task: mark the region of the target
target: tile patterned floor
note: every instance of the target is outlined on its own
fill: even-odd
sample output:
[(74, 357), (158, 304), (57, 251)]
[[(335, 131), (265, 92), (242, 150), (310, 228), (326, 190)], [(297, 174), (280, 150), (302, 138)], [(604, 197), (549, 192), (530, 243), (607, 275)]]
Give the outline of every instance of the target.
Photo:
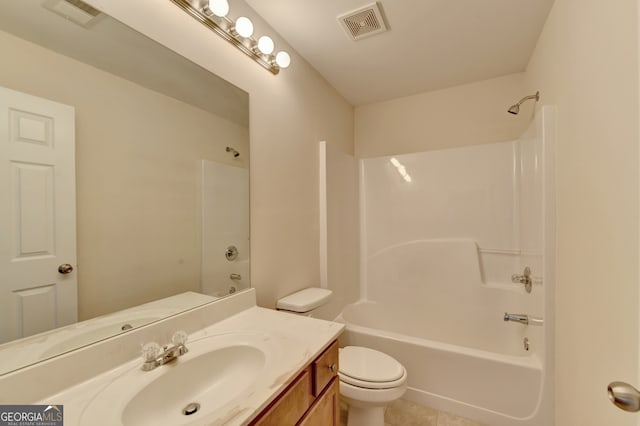
[[(450, 413), (440, 411), (427, 407), (421, 406), (412, 402), (401, 399), (391, 404), (385, 412), (385, 426), (485, 426), (465, 418), (460, 417)], [(347, 406), (341, 401), (340, 426), (346, 426), (347, 416)]]

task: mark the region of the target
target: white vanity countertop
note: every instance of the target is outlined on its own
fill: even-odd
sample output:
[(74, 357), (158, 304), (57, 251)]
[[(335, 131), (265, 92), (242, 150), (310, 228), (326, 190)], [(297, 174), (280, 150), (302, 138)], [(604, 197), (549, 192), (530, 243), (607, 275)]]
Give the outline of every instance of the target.
[[(254, 306), (194, 333), (190, 335), (186, 345), (204, 342), (235, 335), (244, 335), (259, 339), (270, 349), (266, 367), (257, 376), (253, 384), (229, 403), (214, 411), (214, 415), (186, 418), (189, 425), (246, 425), (283, 391), (296, 374), (322, 352), (342, 331), (345, 325), (332, 322), (284, 313)], [(141, 372), (142, 358), (135, 359), (54, 395), (42, 399), (39, 404), (52, 404), (63, 405), (65, 425), (83, 425), (87, 423), (86, 411), (108, 386), (126, 374), (128, 380), (137, 380), (141, 382), (150, 382), (165, 368), (171, 368), (173, 363), (187, 362), (193, 350), (169, 364), (161, 366), (149, 372)], [(124, 401), (130, 400), (137, 392), (134, 386), (127, 395), (122, 395), (122, 401), (113, 401), (112, 412), (117, 413), (122, 411)], [(106, 420), (109, 425), (113, 424), (113, 418), (121, 419), (120, 415)], [(180, 389), (167, 389), (166, 392), (180, 392)]]

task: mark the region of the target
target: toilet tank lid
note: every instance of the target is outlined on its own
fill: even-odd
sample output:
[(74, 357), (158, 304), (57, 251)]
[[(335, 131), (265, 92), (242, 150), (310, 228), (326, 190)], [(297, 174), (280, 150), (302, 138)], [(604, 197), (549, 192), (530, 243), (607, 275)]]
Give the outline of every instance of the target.
[(312, 287), (299, 291), (278, 300), (276, 305), (277, 309), (301, 313), (308, 312), (326, 303), (332, 294), (332, 290)]

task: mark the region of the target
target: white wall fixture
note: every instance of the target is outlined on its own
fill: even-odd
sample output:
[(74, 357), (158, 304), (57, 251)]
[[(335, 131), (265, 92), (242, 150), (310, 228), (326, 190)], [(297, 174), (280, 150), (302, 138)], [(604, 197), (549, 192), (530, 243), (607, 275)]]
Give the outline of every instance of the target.
[(234, 21), (229, 18), (229, 5), (227, 0), (170, 0), (190, 15), (236, 47), (263, 67), (275, 75), (282, 69), (287, 68), (290, 64), (290, 55), (284, 51), (280, 51), (276, 54), (273, 53), (275, 48), (273, 40), (265, 34), (256, 41), (253, 37), (254, 27), (250, 19), (244, 16), (239, 17)]

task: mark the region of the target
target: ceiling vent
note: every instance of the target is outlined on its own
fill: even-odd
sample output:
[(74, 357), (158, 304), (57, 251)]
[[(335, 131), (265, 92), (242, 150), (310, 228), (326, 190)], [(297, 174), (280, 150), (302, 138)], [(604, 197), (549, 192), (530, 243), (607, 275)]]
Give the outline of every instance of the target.
[(339, 21), (349, 37), (353, 40), (357, 40), (387, 31), (387, 26), (384, 19), (379, 2), (375, 2), (350, 12), (337, 17)]
[(101, 12), (90, 5), (80, 0), (47, 0), (43, 5), (44, 7), (65, 18), (77, 24), (87, 28), (95, 22), (100, 17)]

